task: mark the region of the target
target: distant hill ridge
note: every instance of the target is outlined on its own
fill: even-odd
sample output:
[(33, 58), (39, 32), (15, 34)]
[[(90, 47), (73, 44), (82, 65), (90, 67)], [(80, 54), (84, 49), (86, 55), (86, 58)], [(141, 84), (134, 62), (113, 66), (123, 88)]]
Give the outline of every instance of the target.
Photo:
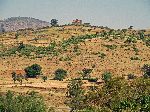
[(49, 26), (50, 26), (50, 23), (48, 22), (33, 18), (29, 17), (12, 17), (4, 20), (0, 20), (0, 31), (1, 33), (4, 29), (6, 31), (4, 32), (11, 31), (16, 31), (20, 29), (32, 28), (35, 29), (44, 27)]

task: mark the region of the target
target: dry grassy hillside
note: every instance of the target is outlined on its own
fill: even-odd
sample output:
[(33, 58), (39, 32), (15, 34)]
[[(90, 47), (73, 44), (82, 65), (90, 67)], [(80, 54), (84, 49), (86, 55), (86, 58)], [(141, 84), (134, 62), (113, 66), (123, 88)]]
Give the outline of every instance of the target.
[[(46, 94), (45, 97), (49, 96), (47, 99), (51, 105), (56, 106), (57, 104), (60, 106), (64, 106), (63, 102), (65, 94), (61, 94), (62, 92), (61, 88), (66, 88), (67, 84), (66, 80), (62, 82), (49, 80), (45, 83), (40, 83), (43, 81), (40, 79), (31, 79), (30, 81), (31, 85), (27, 85), (32, 88), (23, 89), (24, 85), (15, 87), (11, 78), (11, 72), (19, 70), (22, 71), (28, 66), (36, 63), (41, 65), (43, 74), (49, 77), (49, 79), (53, 79), (55, 70), (59, 68), (64, 68), (67, 72), (67, 79), (76, 78), (81, 76), (80, 72), (85, 68), (93, 69), (91, 75), (92, 77), (96, 77), (101, 79), (101, 74), (107, 71), (111, 72), (115, 76), (122, 76), (126, 77), (130, 73), (136, 76), (142, 76), (141, 67), (145, 64), (150, 64), (150, 37), (147, 35), (150, 33), (149, 30), (142, 33), (146, 35), (143, 39), (141, 31), (131, 30), (116, 30), (94, 27), (72, 26), (63, 26), (61, 27), (54, 27), (46, 28), (35, 30), (26, 29), (21, 31), (4, 33), (0, 35), (0, 81), (1, 79), (0, 85), (8, 85), (2, 87), (0, 91), (4, 91), (8, 89), (15, 90), (19, 92), (23, 90), (25, 92), (29, 90), (36, 90), (42, 94)], [(23, 44), (26, 48), (17, 49)], [(51, 90), (56, 89), (55, 91), (57, 94), (54, 95)], [(60, 99), (60, 101), (54, 103), (54, 100), (58, 101), (56, 100)], [(51, 93), (52, 94), (51, 96), (47, 95)], [(49, 101), (51, 97), (53, 100)], [(48, 88), (45, 90), (42, 88)], [(28, 84), (29, 82), (24, 82)], [(37, 89), (39, 86), (39, 90)]]

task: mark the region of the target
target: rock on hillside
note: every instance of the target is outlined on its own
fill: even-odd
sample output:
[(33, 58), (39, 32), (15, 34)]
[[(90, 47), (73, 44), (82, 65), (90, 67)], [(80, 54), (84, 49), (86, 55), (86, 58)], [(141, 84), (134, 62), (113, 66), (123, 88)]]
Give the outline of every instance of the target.
[(12, 17), (10, 18), (3, 20), (5, 21), (0, 20), (0, 29), (4, 29), (6, 32), (9, 31), (16, 31), (20, 29), (32, 28), (33, 29), (41, 28), (43, 27), (50, 26), (50, 23), (48, 22), (33, 18), (29, 17)]

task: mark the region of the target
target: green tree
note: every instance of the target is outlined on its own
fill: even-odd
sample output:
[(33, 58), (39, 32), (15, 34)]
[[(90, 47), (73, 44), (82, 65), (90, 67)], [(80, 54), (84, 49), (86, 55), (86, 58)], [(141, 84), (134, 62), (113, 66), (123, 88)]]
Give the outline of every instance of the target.
[(53, 26), (57, 26), (58, 24), (58, 20), (56, 19), (52, 19), (51, 22), (52, 27)]
[(41, 66), (37, 64), (32, 64), (34, 65), (29, 66), (24, 69), (26, 73), (26, 76), (30, 78), (34, 78), (42, 74), (42, 70), (41, 72), (42, 68)]
[(67, 73), (67, 71), (62, 69), (57, 69), (54, 74), (55, 74), (55, 75), (54, 79), (57, 80), (61, 81), (66, 77)]

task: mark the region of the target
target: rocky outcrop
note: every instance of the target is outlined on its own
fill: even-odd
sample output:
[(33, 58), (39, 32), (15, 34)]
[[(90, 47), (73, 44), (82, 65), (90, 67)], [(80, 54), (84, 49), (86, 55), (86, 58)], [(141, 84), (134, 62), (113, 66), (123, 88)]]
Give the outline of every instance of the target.
[(29, 17), (13, 17), (6, 19), (3, 21), (1, 19), (0, 24), (0, 32), (4, 31), (8, 32), (6, 31), (16, 31), (20, 29), (32, 28), (33, 29), (41, 28), (43, 27), (50, 26), (50, 23), (48, 22), (33, 18)]

